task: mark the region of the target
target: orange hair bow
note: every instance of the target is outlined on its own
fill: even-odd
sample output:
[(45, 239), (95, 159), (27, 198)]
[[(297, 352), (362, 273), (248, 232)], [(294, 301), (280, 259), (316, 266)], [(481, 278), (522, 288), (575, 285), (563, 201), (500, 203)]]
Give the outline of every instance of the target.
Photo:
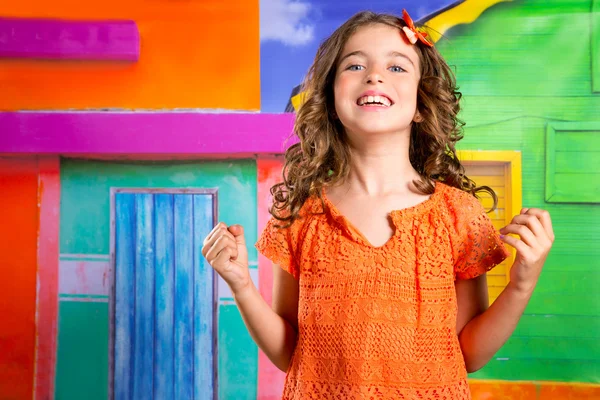
[(430, 47), (433, 47), (433, 43), (426, 39), (427, 35), (428, 36), (426, 32), (422, 32), (419, 28), (415, 27), (413, 20), (405, 9), (403, 9), (403, 19), (407, 26), (403, 27), (402, 29), (406, 35), (408, 39), (411, 44), (415, 44), (419, 40), (424, 44)]

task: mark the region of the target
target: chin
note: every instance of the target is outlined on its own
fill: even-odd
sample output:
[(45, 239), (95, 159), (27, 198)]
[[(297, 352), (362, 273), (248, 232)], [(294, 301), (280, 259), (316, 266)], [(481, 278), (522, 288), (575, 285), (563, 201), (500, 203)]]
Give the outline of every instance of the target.
[(357, 124), (350, 129), (354, 132), (370, 135), (381, 134), (399, 132), (403, 130), (401, 124), (391, 124), (386, 122), (380, 121), (382, 123), (372, 122)]

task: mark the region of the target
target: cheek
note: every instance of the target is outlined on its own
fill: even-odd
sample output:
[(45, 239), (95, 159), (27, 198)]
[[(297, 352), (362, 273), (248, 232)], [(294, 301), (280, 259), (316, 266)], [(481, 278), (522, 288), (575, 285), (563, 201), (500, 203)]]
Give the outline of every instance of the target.
[(350, 82), (348, 78), (346, 78), (343, 74), (336, 79), (334, 86), (334, 93), (336, 100), (340, 99), (348, 94), (349, 90)]
[(400, 96), (404, 99), (404, 103), (412, 106), (417, 104), (417, 86), (412, 82), (405, 82), (399, 86)]

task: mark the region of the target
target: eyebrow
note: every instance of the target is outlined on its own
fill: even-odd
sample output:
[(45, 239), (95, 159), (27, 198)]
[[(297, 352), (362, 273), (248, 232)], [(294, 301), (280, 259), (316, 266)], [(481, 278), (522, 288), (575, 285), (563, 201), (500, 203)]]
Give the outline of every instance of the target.
[[(414, 64), (413, 62), (406, 54), (398, 52), (399, 51), (392, 51), (388, 53), (388, 57), (400, 57), (406, 59), (414, 68)], [(342, 57), (339, 63), (340, 64), (347, 58), (351, 57), (352, 56), (361, 56), (367, 58), (366, 54), (362, 51), (358, 50), (358, 51), (351, 52), (346, 55)]]

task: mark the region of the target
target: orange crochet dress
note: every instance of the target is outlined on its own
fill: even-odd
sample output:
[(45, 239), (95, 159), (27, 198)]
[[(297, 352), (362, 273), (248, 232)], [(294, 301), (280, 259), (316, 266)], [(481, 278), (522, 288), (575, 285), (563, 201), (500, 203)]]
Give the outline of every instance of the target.
[(484, 273), (502, 261), (509, 255), (479, 201), (471, 195), (438, 182), (435, 191), (427, 201), (413, 207), (391, 212), (395, 232), (390, 240), (381, 247), (373, 247), (325, 197), (325, 210), (317, 197), (308, 199), (302, 208), (299, 219), (288, 229), (276, 229), (277, 220), (270, 220), (256, 245), (258, 250), (299, 280), (298, 338), (285, 381), (283, 399), (470, 399), (466, 370), (456, 331), (457, 305), (454, 280), (473, 278)]

